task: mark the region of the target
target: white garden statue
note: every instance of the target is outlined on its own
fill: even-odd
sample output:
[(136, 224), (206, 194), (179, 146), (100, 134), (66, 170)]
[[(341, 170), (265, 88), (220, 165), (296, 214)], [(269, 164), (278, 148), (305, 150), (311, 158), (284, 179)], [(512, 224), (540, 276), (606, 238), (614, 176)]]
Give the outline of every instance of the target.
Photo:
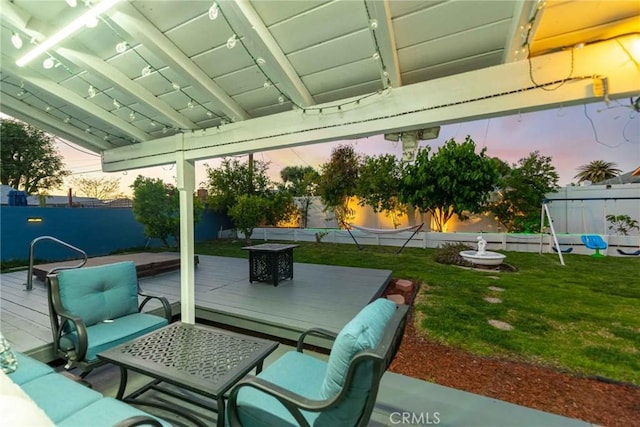
[(479, 256), (485, 255), (486, 252), (485, 251), (487, 243), (487, 241), (483, 239), (482, 235), (477, 237), (478, 242), (477, 247), (477, 255), (481, 255)]

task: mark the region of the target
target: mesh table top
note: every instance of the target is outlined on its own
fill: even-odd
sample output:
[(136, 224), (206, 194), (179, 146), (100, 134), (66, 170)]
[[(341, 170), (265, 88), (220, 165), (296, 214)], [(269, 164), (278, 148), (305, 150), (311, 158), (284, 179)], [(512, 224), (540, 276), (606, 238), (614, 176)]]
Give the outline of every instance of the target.
[(191, 325), (178, 322), (99, 354), (99, 357), (112, 363), (191, 390), (217, 399), (250, 371), (264, 360), (277, 347), (279, 343), (202, 325)]

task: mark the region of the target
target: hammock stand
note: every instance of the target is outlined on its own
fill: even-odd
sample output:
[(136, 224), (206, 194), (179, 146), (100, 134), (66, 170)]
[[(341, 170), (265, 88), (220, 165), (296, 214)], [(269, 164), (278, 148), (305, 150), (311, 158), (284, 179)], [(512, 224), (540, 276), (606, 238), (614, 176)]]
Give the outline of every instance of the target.
[(350, 223), (343, 223), (343, 224), (359, 250), (362, 250), (363, 248), (358, 242), (354, 236), (351, 232), (351, 229), (355, 229), (369, 234), (395, 234), (406, 231), (414, 230), (410, 237), (409, 237), (395, 254), (399, 254), (413, 237), (420, 231), (424, 224), (424, 223), (417, 225), (406, 227), (399, 229), (377, 229), (358, 226)]

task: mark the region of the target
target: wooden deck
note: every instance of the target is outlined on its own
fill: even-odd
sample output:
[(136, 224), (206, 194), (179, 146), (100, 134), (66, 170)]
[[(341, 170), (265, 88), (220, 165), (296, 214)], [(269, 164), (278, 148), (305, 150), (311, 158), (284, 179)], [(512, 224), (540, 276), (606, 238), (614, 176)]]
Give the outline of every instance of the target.
[[(321, 327), (332, 330), (340, 330), (361, 308), (381, 294), (391, 276), (391, 271), (294, 263), (294, 279), (280, 282), (277, 287), (259, 282), (249, 283), (248, 260), (244, 259), (200, 255), (196, 275), (196, 318), (202, 319), (295, 341), (301, 332), (311, 327)], [(0, 276), (0, 310), (3, 334), (17, 350), (25, 352), (43, 361), (50, 361), (53, 356), (51, 349), (51, 336), (45, 284), (35, 280), (32, 291), (25, 291), (27, 271), (5, 273)], [(180, 276), (178, 271), (140, 279), (141, 288), (166, 296), (169, 300), (176, 314), (180, 312)], [(328, 342), (319, 340), (313, 344), (328, 347)]]

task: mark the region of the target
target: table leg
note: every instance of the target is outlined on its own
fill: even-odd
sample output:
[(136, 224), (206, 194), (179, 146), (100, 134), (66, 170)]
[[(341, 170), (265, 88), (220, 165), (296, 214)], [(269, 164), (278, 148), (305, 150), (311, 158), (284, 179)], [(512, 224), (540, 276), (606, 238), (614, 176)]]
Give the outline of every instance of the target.
[(218, 413), (217, 416), (217, 427), (225, 427), (225, 406), (224, 397), (220, 396), (217, 400)]
[(116, 397), (116, 399), (121, 400), (123, 399), (124, 393), (125, 392), (128, 379), (127, 369), (125, 368), (126, 367), (120, 366), (120, 382), (118, 390)]

